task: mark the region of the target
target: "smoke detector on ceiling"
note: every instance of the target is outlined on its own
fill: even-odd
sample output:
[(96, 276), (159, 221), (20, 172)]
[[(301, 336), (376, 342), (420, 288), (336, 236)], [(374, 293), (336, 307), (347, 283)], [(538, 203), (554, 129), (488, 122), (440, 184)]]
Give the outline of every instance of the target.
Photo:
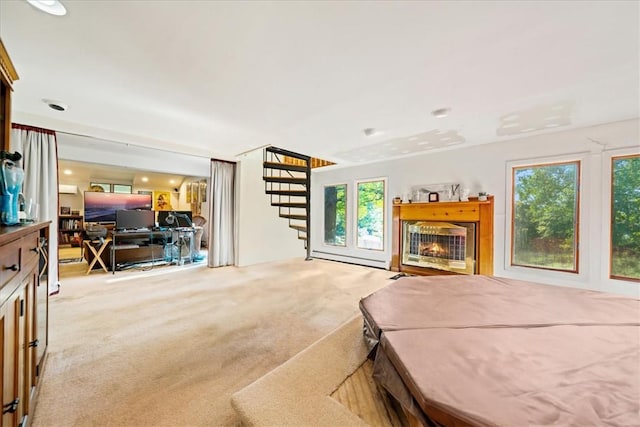
[(59, 101), (46, 99), (41, 100), (46, 104), (52, 109), (58, 111), (64, 111), (68, 109), (68, 105)]

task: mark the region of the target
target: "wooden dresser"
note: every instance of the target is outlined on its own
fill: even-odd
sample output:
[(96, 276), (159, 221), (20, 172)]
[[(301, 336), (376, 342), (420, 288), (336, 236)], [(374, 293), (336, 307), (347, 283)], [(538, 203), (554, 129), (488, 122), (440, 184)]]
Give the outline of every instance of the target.
[(1, 386), (0, 391), (2, 410), (1, 426), (14, 426), (29, 424), (29, 416), (33, 414), (37, 386), (43, 370), (48, 340), (48, 263), (47, 248), (49, 221), (35, 224), (20, 226), (0, 227), (0, 335), (2, 339), (2, 348), (0, 352), (0, 364), (2, 368)]

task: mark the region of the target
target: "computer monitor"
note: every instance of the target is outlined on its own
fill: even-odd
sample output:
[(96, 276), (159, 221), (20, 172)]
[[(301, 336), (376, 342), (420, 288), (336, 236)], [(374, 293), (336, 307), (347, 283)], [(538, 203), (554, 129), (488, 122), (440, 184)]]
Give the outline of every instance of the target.
[(155, 212), (151, 210), (116, 210), (116, 229), (121, 230), (127, 230), (150, 229), (154, 227), (155, 223)]
[[(192, 227), (192, 211), (158, 211), (158, 225), (161, 227)], [(169, 221), (167, 221), (167, 217), (169, 217)]]

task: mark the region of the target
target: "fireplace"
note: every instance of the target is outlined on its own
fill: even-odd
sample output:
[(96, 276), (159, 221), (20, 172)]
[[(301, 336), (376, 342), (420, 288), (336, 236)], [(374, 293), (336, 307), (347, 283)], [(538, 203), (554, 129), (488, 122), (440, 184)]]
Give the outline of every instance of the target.
[(393, 204), (393, 232), (391, 270), (413, 274), (476, 274), (493, 275), (493, 196), (489, 196), (487, 201), (480, 201), (475, 197), (466, 202), (399, 203)]
[(402, 263), (409, 266), (433, 268), (465, 274), (473, 274), (475, 270), (475, 223), (454, 223), (430, 221), (403, 221), (403, 244)]

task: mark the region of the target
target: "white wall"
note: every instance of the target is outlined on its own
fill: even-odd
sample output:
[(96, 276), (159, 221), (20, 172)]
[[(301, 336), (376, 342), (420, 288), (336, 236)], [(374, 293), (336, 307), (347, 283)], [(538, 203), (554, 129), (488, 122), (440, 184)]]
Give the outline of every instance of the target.
[(245, 154), (237, 158), (237, 220), (238, 228), (237, 265), (240, 266), (306, 256), (304, 241), (297, 239), (297, 232), (288, 227), (288, 220), (278, 217), (278, 208), (270, 206), (270, 197), (265, 194), (264, 182), (262, 178), (263, 168), (263, 151), (259, 149)]
[(210, 177), (210, 159), (206, 157), (177, 153), (116, 142), (59, 132), (56, 136), (58, 144), (58, 158), (62, 159), (116, 166), (134, 168), (140, 170), (156, 171), (165, 173), (200, 177)]
[[(603, 184), (605, 169), (611, 154), (625, 148), (640, 152), (640, 121), (636, 119), (598, 126), (523, 138), (514, 140), (422, 155), (390, 161), (345, 168), (322, 168), (314, 170), (312, 178), (312, 247), (314, 256), (344, 260), (349, 262), (373, 265), (381, 263), (388, 267), (391, 257), (391, 205), (390, 200), (396, 195), (400, 196), (413, 185), (434, 183), (455, 182), (471, 189), (472, 194), (484, 189), (495, 196), (494, 274), (498, 276), (640, 296), (640, 286), (636, 283), (609, 279), (605, 259), (608, 255), (608, 234), (602, 224), (608, 204), (608, 184)], [(511, 267), (505, 261), (507, 231), (507, 164), (516, 160), (530, 159), (559, 158), (564, 156), (583, 160), (582, 169), (580, 244), (580, 274), (554, 272)], [(352, 209), (347, 215), (353, 215), (354, 179), (388, 177), (386, 222), (387, 238), (382, 252), (328, 246), (323, 244), (323, 186), (344, 183), (348, 184), (348, 206)], [(353, 230), (348, 227), (348, 239), (353, 240)]]

